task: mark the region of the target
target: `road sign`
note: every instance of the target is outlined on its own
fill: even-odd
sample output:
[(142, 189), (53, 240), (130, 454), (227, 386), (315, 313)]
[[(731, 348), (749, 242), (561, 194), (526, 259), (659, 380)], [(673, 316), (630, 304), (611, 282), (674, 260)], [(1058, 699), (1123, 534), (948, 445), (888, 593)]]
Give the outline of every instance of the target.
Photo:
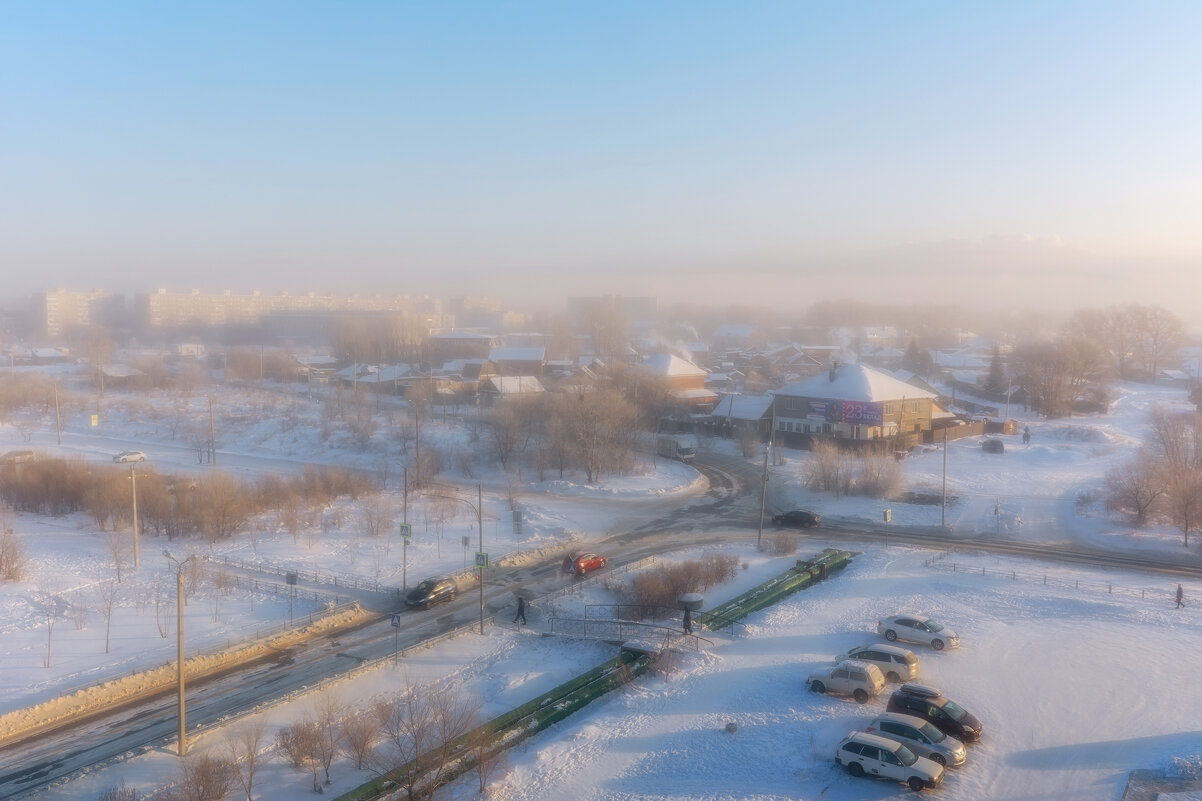
[(399, 614), (393, 614), (391, 617), (391, 625), (395, 628), (399, 628), (401, 625), (401, 619)]
[(410, 539), (412, 535), (412, 528), (411, 524), (405, 523), (401, 523), (399, 526), (399, 531), (400, 537), (406, 540)]
[(488, 553), (478, 552), (475, 555), (475, 566), (482, 568), (488, 567)]

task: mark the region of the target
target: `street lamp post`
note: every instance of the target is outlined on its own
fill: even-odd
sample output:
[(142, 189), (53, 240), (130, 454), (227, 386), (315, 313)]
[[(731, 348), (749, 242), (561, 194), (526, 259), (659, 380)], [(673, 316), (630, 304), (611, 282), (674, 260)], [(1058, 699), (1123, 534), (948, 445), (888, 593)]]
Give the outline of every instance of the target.
[(184, 607), (183, 598), (184, 594), (183, 571), (184, 566), (195, 557), (191, 556), (181, 561), (175, 558), (168, 549), (162, 552), (175, 567), (177, 575), (177, 675), (178, 697), (178, 754), (181, 758), (186, 755), (187, 748), (185, 720), (185, 686), (184, 663)]
[(757, 537), (757, 550), (762, 550), (762, 536), (763, 524), (766, 502), (766, 491), (769, 479), (768, 466), (768, 461), (771, 448), (771, 443), (767, 443), (764, 449), (764, 460), (762, 478), (761, 504)]
[[(439, 497), (465, 504), (476, 512), (477, 517), (479, 544), (479, 553), (483, 554), (482, 503), (482, 492), (481, 485), (477, 484), (478, 495), (476, 505), (468, 500), (455, 495), (446, 495), (435, 493), (425, 493), (431, 497)], [(484, 635), (484, 565), (478, 565), (478, 582), (480, 586), (479, 597), (480, 633)]]

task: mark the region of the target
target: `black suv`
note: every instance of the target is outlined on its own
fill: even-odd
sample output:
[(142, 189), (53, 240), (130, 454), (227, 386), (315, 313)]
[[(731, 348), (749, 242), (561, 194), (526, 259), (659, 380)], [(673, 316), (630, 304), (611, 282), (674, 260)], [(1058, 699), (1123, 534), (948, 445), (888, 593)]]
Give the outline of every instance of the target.
[(454, 580), (449, 578), (428, 578), (407, 593), (405, 600), (408, 605), (423, 608), (428, 608), (438, 603), (453, 601), (456, 595), (456, 586)]
[(778, 526), (786, 526), (800, 528), (810, 528), (818, 525), (821, 519), (819, 515), (811, 511), (805, 510), (795, 510), (772, 516), (772, 522)]
[(912, 715), (928, 721), (946, 734), (966, 742), (979, 740), (982, 734), (982, 725), (980, 720), (953, 701), (947, 698), (938, 690), (927, 686), (914, 684), (904, 684), (890, 696), (887, 706), (887, 711)]

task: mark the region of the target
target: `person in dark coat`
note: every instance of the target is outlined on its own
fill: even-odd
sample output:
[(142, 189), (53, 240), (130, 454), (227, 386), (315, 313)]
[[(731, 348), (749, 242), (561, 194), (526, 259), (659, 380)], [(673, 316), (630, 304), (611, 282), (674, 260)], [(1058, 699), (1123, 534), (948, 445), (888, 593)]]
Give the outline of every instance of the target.
[(517, 611), (513, 620), (514, 624), (520, 621), (520, 625), (527, 624), (525, 613), (525, 601), (523, 597), (518, 596), (517, 607)]
[(683, 629), (686, 634), (692, 634), (693, 630), (691, 612), (687, 607), (684, 611), (683, 620)]
[(1180, 608), (1184, 607), (1184, 594), (1182, 585), (1178, 583), (1176, 594), (1176, 608)]

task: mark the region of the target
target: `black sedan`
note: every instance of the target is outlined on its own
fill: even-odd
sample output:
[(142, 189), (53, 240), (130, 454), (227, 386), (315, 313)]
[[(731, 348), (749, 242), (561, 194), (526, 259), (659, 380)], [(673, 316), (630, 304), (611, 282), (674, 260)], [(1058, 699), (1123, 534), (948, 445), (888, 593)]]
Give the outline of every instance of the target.
[(805, 510), (794, 510), (785, 513), (774, 515), (771, 521), (777, 526), (783, 527), (804, 528), (810, 528), (816, 526), (820, 523), (821, 519), (820, 515), (811, 511)]
[(428, 578), (407, 593), (405, 599), (408, 605), (420, 608), (428, 608), (439, 603), (453, 601), (456, 595), (456, 584), (451, 578)]

